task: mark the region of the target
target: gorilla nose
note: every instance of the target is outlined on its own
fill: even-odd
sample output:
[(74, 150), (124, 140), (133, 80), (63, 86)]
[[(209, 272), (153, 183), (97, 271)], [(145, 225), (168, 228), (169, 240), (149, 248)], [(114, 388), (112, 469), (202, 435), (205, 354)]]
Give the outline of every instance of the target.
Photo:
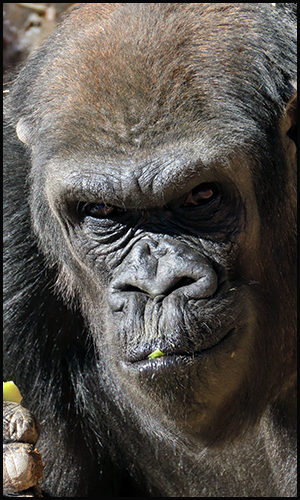
[(211, 264), (205, 257), (184, 243), (173, 240), (161, 240), (157, 242), (151, 239), (146, 239), (136, 243), (121, 265), (117, 270), (114, 278), (111, 283), (109, 294), (112, 308), (116, 310), (114, 302), (124, 301), (126, 292), (144, 293), (153, 298), (160, 296), (166, 296), (172, 293), (182, 294), (188, 299), (202, 299), (211, 297), (216, 291), (218, 286), (218, 277)]

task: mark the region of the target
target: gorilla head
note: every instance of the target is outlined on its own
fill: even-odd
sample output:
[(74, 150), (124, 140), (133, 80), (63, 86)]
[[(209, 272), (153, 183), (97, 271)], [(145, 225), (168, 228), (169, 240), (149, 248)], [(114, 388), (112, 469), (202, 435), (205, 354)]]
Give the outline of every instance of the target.
[[(295, 144), (291, 137), (295, 119), (294, 82), (295, 74), (294, 25), (268, 4), (140, 4), (109, 5), (87, 4), (73, 11), (41, 50), (35, 53), (19, 75), (8, 101), (8, 116), (29, 158), (30, 211), (34, 237), (47, 266), (57, 272), (56, 282), (47, 287), (82, 314), (87, 338), (91, 332), (96, 363), (93, 376), (115, 420), (117, 440), (131, 449), (133, 445), (121, 432), (124, 422), (138, 434), (194, 448), (218, 445), (255, 427), (272, 405), (285, 414), (290, 412), (295, 376)], [(77, 345), (78, 335), (67, 330), (68, 348)], [(70, 378), (75, 377), (76, 353), (75, 346)], [(89, 385), (82, 374), (82, 388)], [(84, 400), (81, 407), (91, 412)]]

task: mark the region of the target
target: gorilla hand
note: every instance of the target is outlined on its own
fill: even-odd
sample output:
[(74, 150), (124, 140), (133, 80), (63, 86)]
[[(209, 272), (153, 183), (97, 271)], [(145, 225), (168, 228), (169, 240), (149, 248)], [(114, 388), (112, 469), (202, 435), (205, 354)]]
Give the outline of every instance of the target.
[[(18, 492), (18, 496), (42, 496), (40, 490), (36, 485), (43, 474), (43, 465), (41, 456), (38, 451), (34, 446), (38, 439), (40, 432), (40, 426), (33, 414), (28, 410), (15, 402), (3, 401), (3, 408), (3, 494), (7, 495)], [(32, 488), (32, 491), (24, 492), (30, 488)]]

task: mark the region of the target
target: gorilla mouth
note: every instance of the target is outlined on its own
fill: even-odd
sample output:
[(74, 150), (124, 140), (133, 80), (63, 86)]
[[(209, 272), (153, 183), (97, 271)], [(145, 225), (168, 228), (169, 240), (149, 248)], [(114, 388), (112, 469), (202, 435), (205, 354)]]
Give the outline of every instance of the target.
[[(135, 355), (130, 361), (130, 365), (137, 365), (138, 368), (143, 369), (150, 369), (154, 370), (167, 367), (185, 364), (189, 364), (198, 358), (205, 354), (208, 355), (217, 349), (221, 348), (225, 342), (228, 342), (234, 334), (236, 327), (229, 329), (225, 335), (219, 340), (217, 336), (215, 345), (209, 345), (209, 347), (202, 346), (202, 349), (188, 350), (184, 350), (178, 346), (172, 345), (156, 348), (149, 349), (149, 346)], [(152, 355), (157, 353), (157, 355), (153, 356)], [(161, 354), (159, 356), (158, 350)]]

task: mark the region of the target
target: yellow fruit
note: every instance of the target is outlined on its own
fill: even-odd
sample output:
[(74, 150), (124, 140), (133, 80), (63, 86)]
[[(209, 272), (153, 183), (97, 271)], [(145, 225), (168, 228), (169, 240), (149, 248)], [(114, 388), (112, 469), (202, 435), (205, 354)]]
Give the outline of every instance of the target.
[(17, 386), (11, 381), (7, 381), (9, 382), (3, 382), (3, 400), (6, 401), (15, 402), (19, 404), (21, 403), (22, 399), (23, 399), (19, 390)]
[(148, 359), (153, 359), (158, 357), (165, 356), (165, 354), (161, 351), (158, 349), (155, 350), (155, 351), (151, 353), (148, 357)]

